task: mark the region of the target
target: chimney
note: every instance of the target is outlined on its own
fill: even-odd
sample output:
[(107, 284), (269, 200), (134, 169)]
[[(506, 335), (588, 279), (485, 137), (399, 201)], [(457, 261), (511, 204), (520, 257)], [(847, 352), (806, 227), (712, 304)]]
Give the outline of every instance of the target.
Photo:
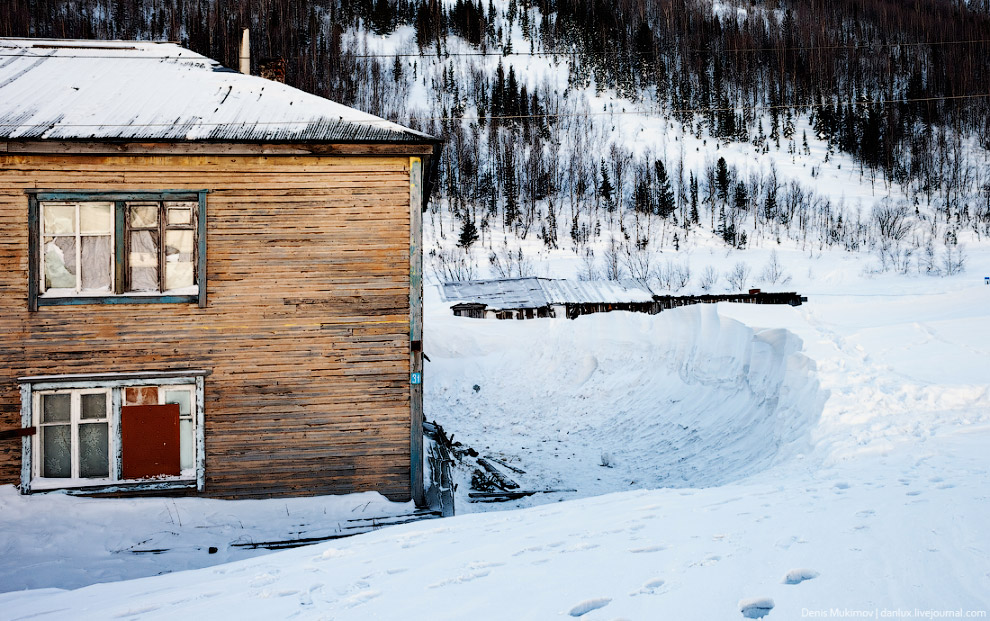
[(239, 59), (239, 71), (244, 74), (250, 75), (250, 53), (249, 32), (249, 28), (244, 28), (242, 32), (242, 38), (240, 46)]

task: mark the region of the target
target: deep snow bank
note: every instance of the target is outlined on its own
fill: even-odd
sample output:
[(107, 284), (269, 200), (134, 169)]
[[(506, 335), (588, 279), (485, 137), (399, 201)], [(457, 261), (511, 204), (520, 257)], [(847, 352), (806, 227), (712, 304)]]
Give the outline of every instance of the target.
[(824, 396), (819, 389), (814, 363), (801, 353), (801, 339), (782, 329), (756, 331), (737, 321), (720, 316), (714, 306), (700, 305), (667, 311), (656, 316), (628, 313), (595, 314), (572, 320), (491, 321), (459, 318), (435, 311), (426, 323), (427, 364), (425, 378), (426, 418), (438, 420), (461, 441), (485, 454), (498, 456), (527, 471), (529, 485), (575, 488), (579, 497), (638, 487), (704, 487), (725, 484), (765, 469), (784, 458), (807, 449), (808, 434), (821, 413)]

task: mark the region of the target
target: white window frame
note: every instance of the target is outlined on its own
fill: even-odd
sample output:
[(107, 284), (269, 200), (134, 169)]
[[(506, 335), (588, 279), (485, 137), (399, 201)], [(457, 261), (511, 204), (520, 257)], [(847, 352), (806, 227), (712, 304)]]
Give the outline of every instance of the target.
[[(64, 489), (69, 493), (99, 493), (133, 490), (162, 490), (182, 488), (203, 491), (205, 487), (205, 440), (204, 435), (206, 370), (182, 371), (41, 376), (20, 378), (22, 427), (34, 427), (36, 433), (23, 437), (22, 452), (21, 493)], [(191, 420), (193, 426), (192, 435), (193, 468), (183, 470), (179, 476), (159, 477), (148, 479), (120, 479), (122, 459), (120, 428), (120, 414), (126, 387), (158, 387), (158, 404), (165, 404), (165, 391), (186, 390), (190, 392), (190, 415), (179, 420)], [(78, 478), (78, 428), (81, 412), (81, 394), (104, 393), (108, 395), (108, 440), (109, 478)], [(70, 478), (47, 478), (42, 476), (43, 452), (41, 427), (43, 395), (71, 393), (71, 424), (72, 466)]]
[[(76, 485), (99, 483), (107, 483), (116, 479), (114, 454), (115, 442), (110, 388), (88, 388), (86, 389), (53, 389), (34, 392), (32, 396), (33, 402), (33, 424), (38, 429), (34, 437), (36, 458), (34, 465), (34, 480), (69, 482)], [(104, 421), (108, 426), (108, 478), (83, 478), (79, 476), (80, 460), (79, 425), (84, 424), (97, 424)], [(47, 427), (70, 426), (70, 477), (46, 478), (42, 476), (44, 459), (43, 436), (43, 429)], [(43, 405), (44, 396), (66, 394), (70, 395), (70, 418), (68, 422), (42, 423)], [(81, 405), (82, 395), (102, 394), (106, 396), (104, 417), (100, 419), (81, 419)]]
[[(177, 392), (184, 391), (189, 393), (190, 414), (186, 415), (180, 414), (179, 422), (180, 426), (180, 439), (181, 437), (181, 425), (183, 421), (189, 421), (192, 425), (192, 459), (193, 463), (192, 468), (195, 468), (196, 460), (196, 442), (197, 430), (196, 401), (196, 396), (195, 385), (187, 384), (157, 384), (158, 389), (159, 405), (164, 405), (167, 403), (165, 395), (167, 391)], [(185, 473), (183, 476), (188, 477)]]

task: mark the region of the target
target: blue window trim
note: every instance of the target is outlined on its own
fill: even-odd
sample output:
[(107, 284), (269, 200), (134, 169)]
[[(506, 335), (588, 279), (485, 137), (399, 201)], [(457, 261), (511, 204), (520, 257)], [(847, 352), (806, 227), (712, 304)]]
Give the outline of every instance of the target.
[[(207, 306), (206, 265), (206, 195), (209, 190), (104, 191), (67, 191), (26, 189), (29, 200), (28, 222), (29, 232), (29, 276), (28, 299), (30, 311), (37, 311), (40, 306), (66, 306), (100, 304), (145, 304), (196, 303), (201, 309)], [(152, 201), (175, 200), (194, 200), (198, 202), (197, 227), (197, 282), (199, 289), (197, 295), (129, 295), (124, 293), (102, 296), (46, 297), (40, 296), (40, 202), (45, 201), (138, 201), (143, 200)], [(115, 243), (115, 283), (123, 282), (124, 257), (122, 243)], [(124, 218), (123, 209), (115, 209), (115, 240), (122, 240), (124, 233)]]

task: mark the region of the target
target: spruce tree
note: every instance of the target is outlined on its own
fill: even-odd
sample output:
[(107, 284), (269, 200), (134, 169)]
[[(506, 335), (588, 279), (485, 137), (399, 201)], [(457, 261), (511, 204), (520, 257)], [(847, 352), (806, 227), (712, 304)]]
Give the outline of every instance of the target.
[(716, 167), (716, 180), (719, 198), (724, 202), (728, 202), (728, 192), (730, 179), (726, 162), (724, 158), (720, 157), (717, 162)]
[(748, 207), (748, 194), (747, 189), (744, 183), (741, 181), (735, 185), (733, 201), (736, 211), (746, 211)]
[(602, 158), (600, 168), (602, 181), (599, 187), (599, 192), (601, 197), (605, 203), (606, 209), (611, 212), (615, 210), (615, 205), (612, 199), (614, 188), (611, 183), (604, 159)]
[(662, 161), (656, 160), (654, 166), (656, 176), (657, 190), (657, 203), (658, 213), (662, 218), (667, 219), (674, 211), (676, 207), (675, 199), (668, 176)]
[(698, 208), (699, 195), (698, 184), (697, 180), (691, 171), (690, 176), (689, 187), (691, 208), (690, 219), (694, 224), (698, 224), (700, 220), (700, 216)]
[(460, 232), (458, 240), (458, 246), (467, 249), (479, 238), (477, 229), (472, 219), (469, 215), (465, 215)]

